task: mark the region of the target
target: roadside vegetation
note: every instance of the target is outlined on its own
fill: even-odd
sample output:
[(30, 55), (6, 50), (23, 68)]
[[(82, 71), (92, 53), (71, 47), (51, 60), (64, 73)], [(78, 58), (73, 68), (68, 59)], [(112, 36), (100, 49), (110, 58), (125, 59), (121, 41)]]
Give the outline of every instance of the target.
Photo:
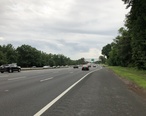
[(142, 88), (146, 89), (146, 14), (145, 16), (146, 10), (146, 4), (145, 0), (122, 0), (127, 6), (126, 8), (128, 9), (129, 7), (130, 11), (127, 15), (126, 15), (124, 27), (121, 27), (118, 32), (119, 32), (117, 37), (113, 38), (113, 42), (110, 43), (106, 45), (102, 48), (102, 54), (99, 58), (101, 62), (109, 66), (110, 70), (111, 69), (117, 74), (121, 77), (125, 78), (125, 79), (129, 80), (137, 85)]
[(0, 45), (0, 65), (5, 64), (17, 63), (19, 66), (24, 67), (30, 67), (35, 66), (39, 67), (46, 66), (61, 66), (70, 65), (79, 64), (83, 64), (85, 63), (85, 59), (83, 58), (76, 60), (72, 60), (68, 57), (67, 57), (62, 54), (58, 54), (46, 53), (42, 51), (38, 50), (35, 48), (29, 45), (24, 45), (26, 44), (16, 47), (18, 48), (14, 48), (12, 44), (8, 44), (6, 45)]
[(133, 67), (134, 67), (141, 70), (146, 70), (146, 15), (145, 17), (146, 9), (146, 4), (145, 0), (121, 0), (126, 4), (128, 9), (129, 7), (130, 11), (126, 16), (125, 23), (124, 27), (122, 27), (119, 29), (119, 33), (117, 37), (113, 38), (113, 42), (106, 45), (102, 48), (102, 56), (99, 57), (102, 62), (102, 63), (106, 63), (111, 66)]
[(135, 84), (139, 87), (145, 89), (146, 89), (146, 70), (140, 70), (133, 68), (124, 67), (116, 66), (109, 66), (107, 67), (115, 72), (113, 73), (115, 73), (121, 77), (125, 79), (130, 81), (131, 82)]

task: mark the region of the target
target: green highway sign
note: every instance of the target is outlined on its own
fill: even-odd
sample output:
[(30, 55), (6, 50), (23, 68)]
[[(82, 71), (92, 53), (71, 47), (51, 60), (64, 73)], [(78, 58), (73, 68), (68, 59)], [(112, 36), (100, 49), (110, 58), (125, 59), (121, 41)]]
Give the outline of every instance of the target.
[(91, 59), (92, 62), (94, 62), (94, 59)]

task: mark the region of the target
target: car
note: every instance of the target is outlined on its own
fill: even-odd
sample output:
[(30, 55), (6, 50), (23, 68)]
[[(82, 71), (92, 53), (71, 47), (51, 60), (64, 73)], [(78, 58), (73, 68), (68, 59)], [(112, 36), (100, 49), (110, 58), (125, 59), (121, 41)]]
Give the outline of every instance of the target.
[(73, 68), (79, 68), (79, 66), (78, 65), (74, 65)]
[(57, 68), (57, 66), (52, 66), (53, 68)]
[(69, 68), (69, 66), (67, 65), (65, 65), (65, 68)]
[(59, 64), (57, 67), (58, 68), (60, 68)]
[(5, 64), (0, 66), (0, 72), (2, 73), (7, 72), (12, 73), (12, 72), (16, 71), (20, 72), (21, 71), (21, 67), (19, 65), (18, 67), (16, 63), (11, 63), (13, 64)]
[(83, 65), (82, 68), (82, 70), (89, 70), (89, 66), (87, 65)]
[(93, 65), (93, 67), (96, 67), (96, 65)]
[(49, 66), (43, 66), (43, 69), (47, 69), (51, 67)]
[(36, 66), (32, 66), (32, 68), (36, 68)]

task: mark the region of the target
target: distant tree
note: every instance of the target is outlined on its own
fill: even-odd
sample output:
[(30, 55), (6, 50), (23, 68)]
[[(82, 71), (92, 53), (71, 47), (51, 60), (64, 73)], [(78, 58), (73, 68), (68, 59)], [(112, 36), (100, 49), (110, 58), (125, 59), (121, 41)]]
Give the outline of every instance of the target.
[(6, 57), (6, 56), (1, 50), (0, 53), (0, 65), (5, 64), (7, 64)]
[(75, 64), (85, 64), (86, 62), (85, 63), (85, 58), (81, 58), (77, 60), (76, 60)]
[(110, 54), (110, 58), (112, 58), (108, 61), (111, 61), (111, 59), (113, 60), (112, 56), (113, 57), (116, 57), (113, 59), (117, 60), (116, 62), (112, 61), (114, 62), (115, 65), (124, 66), (128, 66), (132, 61), (131, 45), (131, 39), (128, 31), (122, 27), (122, 28), (119, 29), (119, 34), (114, 41), (112, 48), (112, 52)]
[(54, 66), (54, 65), (58, 66), (67, 65), (80, 64), (84, 64), (86, 59), (82, 58), (78, 60), (72, 60), (68, 57), (67, 57), (62, 54), (48, 54), (44, 52), (40, 51), (33, 47), (29, 45), (25, 45), (25, 44), (20, 46), (16, 49), (10, 44), (6, 45), (0, 46), (0, 65), (10, 63), (16, 63), (22, 67), (41, 66), (40, 67), (47, 65)]
[(118, 46), (116, 42), (114, 44), (114, 42), (110, 45), (112, 45), (112, 49), (109, 54), (109, 59), (107, 61), (108, 64), (112, 66), (118, 66), (120, 63), (119, 55), (118, 50)]
[(28, 45), (23, 45), (17, 48), (18, 55), (19, 53), (18, 58), (18, 63), (23, 66), (27, 67), (34, 66), (39, 62), (40, 56), (39, 51), (35, 48), (32, 47)]
[(108, 60), (109, 57), (109, 54), (111, 50), (111, 46), (112, 45), (108, 44), (102, 48), (102, 55), (106, 56)]
[(106, 60), (107, 59), (103, 56), (99, 56), (99, 61), (103, 64), (105, 64)]
[(4, 58), (5, 58), (4, 62), (7, 63), (16, 63), (17, 61), (17, 55), (18, 55), (15, 49), (12, 44), (6, 44), (8, 45), (3, 45), (1, 48), (1, 52), (3, 53), (1, 53)]

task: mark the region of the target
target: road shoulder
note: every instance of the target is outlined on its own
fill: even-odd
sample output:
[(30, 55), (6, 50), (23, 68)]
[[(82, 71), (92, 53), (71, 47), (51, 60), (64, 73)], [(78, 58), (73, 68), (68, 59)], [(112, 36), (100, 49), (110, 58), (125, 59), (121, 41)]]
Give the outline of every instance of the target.
[(125, 79), (126, 78), (121, 77), (115, 73), (112, 69), (108, 68), (106, 68), (107, 70), (114, 74), (127, 85), (127, 87), (131, 90), (145, 99), (146, 99), (146, 89), (144, 89), (138, 86), (134, 83), (129, 80)]
[(105, 69), (102, 69), (91, 74), (79, 84), (74, 88), (66, 95), (54, 105), (46, 112), (42, 115), (45, 116), (95, 116), (130, 116), (128, 115), (136, 116), (140, 114), (138, 113), (143, 112), (139, 115), (145, 116), (146, 114), (146, 103), (138, 96), (132, 92), (127, 89), (127, 88), (122, 81), (117, 78), (114, 74)]

